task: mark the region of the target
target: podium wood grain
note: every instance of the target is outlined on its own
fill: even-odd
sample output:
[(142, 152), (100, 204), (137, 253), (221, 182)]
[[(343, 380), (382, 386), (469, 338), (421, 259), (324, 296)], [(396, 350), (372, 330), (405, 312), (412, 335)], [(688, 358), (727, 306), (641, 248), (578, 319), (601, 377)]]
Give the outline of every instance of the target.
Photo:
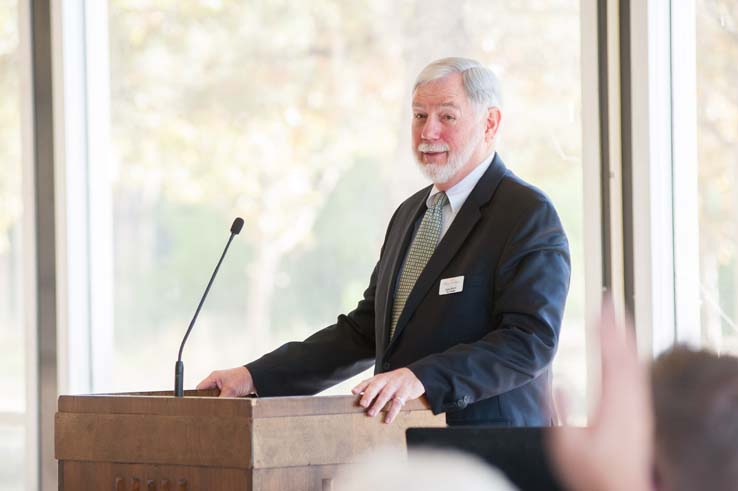
[(353, 396), (262, 398), (218, 398), (215, 391), (188, 391), (185, 398), (175, 398), (168, 392), (63, 396), (59, 398), (55, 430), (55, 450), (59, 465), (60, 490), (165, 490), (332, 491), (332, 481), (339, 469), (373, 448), (387, 445), (405, 449), (405, 428), (445, 426), (445, 416), (433, 416), (423, 399), (408, 403), (392, 425), (381, 424), (381, 417), (368, 418)]

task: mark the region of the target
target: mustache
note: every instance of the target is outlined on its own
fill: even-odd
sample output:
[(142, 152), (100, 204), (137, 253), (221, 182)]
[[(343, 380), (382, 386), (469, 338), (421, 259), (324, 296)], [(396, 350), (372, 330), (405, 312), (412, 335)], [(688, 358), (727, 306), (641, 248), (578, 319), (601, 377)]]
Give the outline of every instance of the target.
[(417, 148), (418, 151), (424, 153), (445, 152), (449, 151), (448, 145), (444, 143), (433, 143), (435, 144), (427, 143), (420, 143)]

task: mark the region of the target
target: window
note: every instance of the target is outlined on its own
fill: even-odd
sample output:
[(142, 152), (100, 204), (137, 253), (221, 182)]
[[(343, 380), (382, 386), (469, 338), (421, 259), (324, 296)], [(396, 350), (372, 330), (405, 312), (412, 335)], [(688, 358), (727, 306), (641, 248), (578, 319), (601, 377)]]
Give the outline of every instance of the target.
[[(92, 185), (88, 209), (110, 216), (90, 221), (89, 235), (102, 243), (102, 263), (91, 262), (90, 292), (111, 292), (110, 311), (91, 327), (93, 352), (112, 353), (105, 370), (95, 370), (93, 391), (114, 391), (170, 388), (176, 351), (236, 214), (246, 218), (245, 229), (233, 244), (185, 351), (185, 386), (191, 387), (212, 369), (239, 365), (287, 340), (301, 339), (353, 307), (367, 284), (391, 213), (405, 197), (425, 185), (409, 153), (410, 91), (415, 75), (428, 61), (447, 55), (471, 56), (491, 65), (502, 79), (505, 94), (504, 133), (499, 151), (512, 170), (549, 193), (560, 213), (571, 242), (573, 276), (555, 371), (557, 383), (575, 389), (572, 411), (581, 417), (585, 412), (584, 297), (579, 42), (579, 2), (575, 0), (504, 2), (469, 0), (427, 8), (427, 2), (354, 2), (332, 1), (250, 3), (216, 0), (170, 4), (154, 1), (109, 0), (105, 38), (88, 38), (88, 45), (110, 45), (87, 59), (91, 93), (104, 94), (102, 104), (87, 104), (96, 129), (108, 125), (110, 132), (94, 140), (90, 172), (106, 169), (107, 177)], [(95, 275), (95, 267), (112, 273)]]
[(738, 200), (736, 193), (738, 185), (738, 90), (738, 4), (729, 0), (697, 0), (696, 6), (697, 117), (698, 125), (697, 131), (699, 216), (699, 263), (701, 344), (718, 351), (738, 354)]
[(0, 1), (0, 163), (0, 248), (0, 394), (0, 480), (3, 484), (3, 489), (14, 490), (24, 489), (26, 445), (26, 385), (25, 369), (26, 359), (23, 314), (22, 275), (23, 267), (21, 221), (23, 213), (22, 205), (21, 116), (19, 40), (19, 14), (17, 1)]

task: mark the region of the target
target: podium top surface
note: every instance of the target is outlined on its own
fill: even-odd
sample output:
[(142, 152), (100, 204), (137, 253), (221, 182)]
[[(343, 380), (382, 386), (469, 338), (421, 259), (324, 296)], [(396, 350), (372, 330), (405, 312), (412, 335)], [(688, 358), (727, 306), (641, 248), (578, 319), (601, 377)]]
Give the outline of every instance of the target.
[[(62, 462), (82, 462), (99, 465), (101, 469), (110, 469), (109, 464), (133, 464), (187, 466), (207, 468), (249, 470), (344, 464), (354, 462), (369, 449), (390, 445), (405, 449), (404, 433), (409, 426), (422, 427), (445, 426), (445, 415), (432, 415), (423, 399), (407, 403), (392, 425), (383, 424), (380, 417), (366, 417), (356, 395), (264, 398), (217, 398), (215, 392), (193, 392), (179, 399), (167, 392), (60, 396), (55, 421), (55, 456)], [(295, 489), (294, 485), (275, 489)]]
[[(171, 391), (123, 393), (115, 394), (61, 395), (58, 401), (58, 412), (63, 413), (93, 413), (178, 415), (198, 415), (207, 414), (211, 416), (256, 418), (356, 413), (366, 411), (358, 403), (359, 397), (351, 395), (321, 396), (219, 398), (217, 389), (201, 391), (185, 391), (185, 396), (181, 398), (174, 397)], [(425, 397), (405, 404), (402, 411), (427, 411), (429, 407)]]

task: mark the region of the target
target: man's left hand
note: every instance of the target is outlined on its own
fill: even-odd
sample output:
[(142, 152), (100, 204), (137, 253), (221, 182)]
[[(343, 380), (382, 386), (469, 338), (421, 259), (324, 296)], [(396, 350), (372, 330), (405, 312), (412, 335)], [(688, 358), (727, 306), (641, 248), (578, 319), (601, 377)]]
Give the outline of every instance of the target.
[(392, 403), (383, 421), (388, 424), (392, 423), (406, 402), (421, 397), (425, 392), (424, 386), (411, 370), (405, 367), (395, 370), (377, 375), (363, 381), (351, 390), (354, 395), (362, 394), (359, 404), (366, 409), (368, 416), (372, 417), (378, 414), (390, 400)]

